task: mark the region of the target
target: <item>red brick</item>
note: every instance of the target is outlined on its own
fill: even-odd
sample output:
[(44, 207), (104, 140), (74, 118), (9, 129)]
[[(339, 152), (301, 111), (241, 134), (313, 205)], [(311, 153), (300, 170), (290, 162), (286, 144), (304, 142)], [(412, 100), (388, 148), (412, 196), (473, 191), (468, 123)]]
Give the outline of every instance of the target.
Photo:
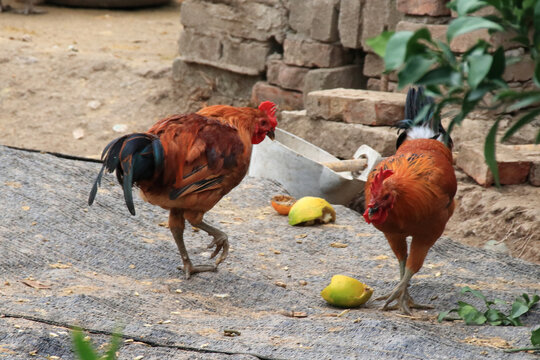
[(271, 101), (275, 103), (279, 110), (295, 110), (303, 108), (303, 100), (302, 93), (283, 89), (277, 86), (271, 85), (266, 82), (258, 82), (253, 86), (252, 91), (251, 102), (254, 104), (259, 104), (264, 101)]
[(288, 36), (284, 43), (284, 61), (286, 64), (299, 66), (324, 68), (341, 66), (350, 63), (352, 60), (352, 55), (339, 45), (323, 43), (310, 40), (295, 36)]
[(392, 125), (404, 118), (404, 107), (406, 95), (405, 94), (373, 91), (350, 89), (333, 89), (329, 90), (314, 91), (308, 94), (305, 106), (309, 116), (313, 118), (369, 125)]
[[(378, 78), (369, 78), (367, 84), (367, 90), (374, 91), (385, 91), (381, 89), (381, 80)], [(397, 83), (389, 81), (388, 84), (388, 92), (397, 92)]]
[[(527, 181), (532, 164), (532, 161), (525, 156), (521, 155), (511, 146), (497, 144), (497, 160), (500, 182), (504, 185), (520, 184)], [(475, 143), (469, 143), (461, 145), (456, 164), (479, 184), (486, 187), (494, 184), (493, 176), (485, 161), (483, 149), (483, 145)]]
[(421, 15), (440, 16), (449, 15), (451, 10), (446, 7), (448, 0), (397, 0), (397, 9), (401, 12), (411, 15)]
[(511, 65), (507, 66), (503, 75), (503, 79), (508, 82), (518, 81), (523, 82), (532, 79), (534, 72), (535, 62), (529, 57), (531, 56), (526, 56), (520, 61)]
[(366, 43), (367, 39), (377, 36), (382, 32), (386, 30), (391, 30), (395, 29), (396, 25), (404, 16), (403, 14), (398, 11), (394, 0), (363, 0), (364, 4), (362, 10), (362, 31), (361, 40), (362, 46), (365, 51), (370, 51), (371, 49)]
[[(478, 42), (478, 40), (482, 39), (489, 42), (494, 45), (495, 48), (501, 45), (506, 49), (516, 48), (517, 44), (510, 41), (512, 36), (506, 33), (497, 33), (491, 36), (489, 34), (487, 30), (481, 29), (455, 37), (450, 44), (451, 50), (458, 53), (463, 53)], [(396, 27), (396, 31), (415, 31), (424, 27), (430, 31), (432, 38), (446, 43), (446, 32), (449, 25), (444, 25), (424, 24), (407, 21), (400, 21)]]
[(285, 64), (282, 60), (273, 60), (268, 63), (267, 75), (267, 79), (270, 84), (276, 85), (286, 89), (292, 90), (303, 91), (305, 79), (307, 73), (310, 69), (308, 68), (293, 66)]

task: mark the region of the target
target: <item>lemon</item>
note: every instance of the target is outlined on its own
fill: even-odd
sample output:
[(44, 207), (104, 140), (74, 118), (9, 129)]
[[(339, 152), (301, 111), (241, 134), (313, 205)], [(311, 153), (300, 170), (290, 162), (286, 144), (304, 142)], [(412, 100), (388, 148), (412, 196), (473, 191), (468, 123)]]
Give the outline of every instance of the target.
[(329, 304), (341, 307), (351, 308), (352, 307), (357, 307), (367, 302), (373, 294), (373, 289), (357, 280), (353, 278), (343, 275), (334, 275), (331, 280), (330, 284), (326, 288), (322, 290), (321, 295)]
[(311, 225), (317, 222), (326, 223), (335, 221), (336, 217), (335, 209), (324, 199), (316, 197), (304, 197), (295, 202), (289, 213), (289, 225)]

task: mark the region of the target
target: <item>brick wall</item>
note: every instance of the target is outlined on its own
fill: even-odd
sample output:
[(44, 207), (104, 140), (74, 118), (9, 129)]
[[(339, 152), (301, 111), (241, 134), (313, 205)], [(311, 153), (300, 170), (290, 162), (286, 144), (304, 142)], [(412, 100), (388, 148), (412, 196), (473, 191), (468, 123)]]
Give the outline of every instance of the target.
[[(366, 39), (377, 35), (384, 30), (415, 30), (423, 26), (428, 27), (435, 38), (443, 39), (449, 22), (454, 16), (446, 6), (448, 0), (184, 0), (181, 9), (181, 21), (183, 28), (179, 41), (179, 56), (175, 61), (175, 69), (181, 69), (182, 73), (175, 73), (176, 79), (186, 76), (201, 77), (201, 71), (212, 77), (218, 72), (222, 82), (234, 81), (238, 75), (245, 77), (243, 84), (249, 84), (252, 102), (257, 103), (262, 100), (273, 100), (283, 109), (302, 109), (308, 93), (312, 91), (335, 88), (349, 88), (379, 90), (395, 91), (395, 74), (389, 75), (389, 84), (381, 84), (382, 61), (366, 44)], [(516, 44), (510, 41), (511, 36), (491, 38), (486, 31), (482, 30), (457, 37), (450, 46), (458, 54), (482, 37), (503, 44), (508, 51), (518, 51)], [(514, 87), (531, 85), (532, 61), (524, 61), (509, 67), (504, 76)], [(246, 90), (235, 94), (225, 91), (219, 100), (245, 96)]]
[[(280, 110), (307, 109), (301, 112), (287, 111), (282, 112), (280, 126), (343, 158), (350, 158), (360, 144), (368, 144), (384, 155), (393, 154), (396, 135), (390, 125), (403, 118), (404, 95), (383, 93), (379, 90), (396, 92), (396, 74), (381, 78), (384, 63), (366, 44), (366, 39), (376, 36), (385, 30), (415, 30), (424, 26), (430, 30), (433, 37), (444, 41), (447, 27), (454, 16), (446, 6), (448, 0), (184, 0), (181, 9), (181, 20), (183, 27), (179, 42), (179, 57), (174, 61), (173, 77), (180, 85), (191, 91), (190, 96), (209, 103), (230, 103), (236, 105), (256, 104), (266, 100), (274, 101)], [(480, 38), (488, 39), (516, 55), (523, 55), (523, 50), (510, 41), (512, 35), (492, 37), (485, 31), (481, 30), (456, 37), (450, 45), (455, 53), (460, 54)], [(452, 134), (458, 147), (470, 141), (481, 141), (492, 124), (488, 121), (466, 119)], [(503, 77), (514, 87), (532, 87), (533, 62), (525, 60), (508, 67)], [(532, 136), (537, 132), (525, 130), (520, 133), (522, 143), (532, 142)], [(540, 183), (538, 174), (531, 183)]]

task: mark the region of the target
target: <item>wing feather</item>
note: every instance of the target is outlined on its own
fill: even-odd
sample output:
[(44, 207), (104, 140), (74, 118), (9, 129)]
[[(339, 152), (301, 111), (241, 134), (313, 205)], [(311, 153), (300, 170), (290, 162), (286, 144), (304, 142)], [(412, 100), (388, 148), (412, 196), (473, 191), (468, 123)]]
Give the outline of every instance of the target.
[[(238, 129), (231, 125), (196, 114), (177, 115), (162, 120), (152, 127), (149, 132), (159, 136), (164, 148), (164, 163), (161, 189), (166, 188), (170, 189), (168, 195), (171, 200), (188, 195), (221, 188), (228, 177), (235, 176), (235, 171), (240, 158), (244, 153), (245, 146), (238, 133)], [(244, 173), (238, 175), (244, 176)]]

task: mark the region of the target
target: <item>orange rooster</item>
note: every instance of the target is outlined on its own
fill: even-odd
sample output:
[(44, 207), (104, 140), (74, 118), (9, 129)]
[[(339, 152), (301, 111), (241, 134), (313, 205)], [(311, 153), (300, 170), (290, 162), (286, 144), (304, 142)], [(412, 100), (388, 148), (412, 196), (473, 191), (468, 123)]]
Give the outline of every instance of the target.
[[(363, 216), (368, 223), (372, 223), (379, 230), (383, 232), (399, 262), (401, 280), (391, 293), (377, 300), (386, 300), (383, 309), (398, 308), (404, 313), (410, 315), (410, 308), (431, 308), (430, 306), (415, 304), (408, 292), (409, 280), (420, 269), (429, 250), (442, 234), (448, 221), (454, 210), (454, 198), (457, 188), (457, 184), (452, 162), (452, 141), (440, 123), (436, 123), (431, 113), (415, 126), (413, 121), (422, 107), (433, 105), (433, 99), (424, 95), (423, 88), (408, 90), (405, 110), (406, 120), (399, 122), (397, 127), (403, 130), (398, 138), (396, 154), (383, 160), (369, 175), (365, 188), (366, 209)], [(409, 254), (406, 239), (408, 235), (412, 237)], [(397, 302), (397, 306), (389, 307), (393, 301)]]
[[(241, 182), (249, 167), (252, 145), (262, 142), (266, 136), (274, 139), (274, 130), (277, 125), (275, 104), (267, 101), (260, 104), (259, 109), (218, 105), (206, 107), (194, 114), (174, 115), (159, 121), (146, 132), (126, 135), (114, 140), (105, 147), (102, 156), (104, 164), (96, 179), (88, 200), (89, 206), (93, 203), (105, 168), (110, 173), (116, 170), (116, 175), (123, 188), (125, 202), (131, 214), (135, 215), (131, 186), (135, 185), (140, 188), (142, 198), (146, 201), (170, 211), (169, 226), (183, 261), (183, 270), (187, 280), (191, 274), (207, 271), (216, 271), (217, 265), (227, 258), (229, 247), (227, 234), (203, 221), (203, 216), (226, 194)], [(183, 238), (186, 219), (193, 225), (206, 232), (214, 238), (207, 248), (216, 247), (211, 256), (213, 259), (222, 249), (222, 254), (216, 259), (216, 265), (193, 265), (188, 255)]]

